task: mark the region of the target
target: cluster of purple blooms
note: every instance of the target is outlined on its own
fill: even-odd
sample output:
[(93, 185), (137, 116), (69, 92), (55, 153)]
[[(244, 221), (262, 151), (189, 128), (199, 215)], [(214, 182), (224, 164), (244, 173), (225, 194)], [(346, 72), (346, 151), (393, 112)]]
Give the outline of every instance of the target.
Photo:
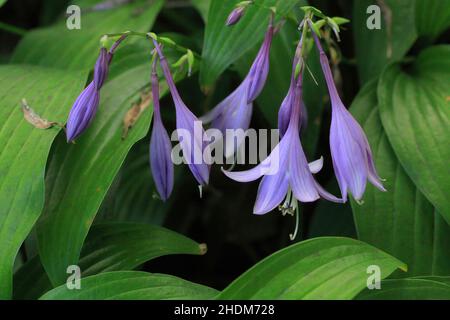
[[(307, 20), (317, 49), (320, 55), (320, 61), (330, 95), (332, 108), (332, 118), (330, 134), (330, 146), (334, 170), (341, 190), (341, 199), (329, 193), (315, 180), (314, 175), (322, 169), (323, 157), (309, 164), (302, 147), (300, 131), (307, 121), (306, 108), (302, 98), (303, 68), (304, 64), (302, 51), (304, 39), (300, 40), (295, 52), (292, 69), (291, 81), (287, 94), (280, 107), (278, 117), (278, 124), (281, 140), (268, 157), (257, 166), (247, 171), (235, 172), (222, 170), (227, 177), (239, 182), (250, 182), (262, 177), (254, 209), (254, 214), (264, 214), (278, 207), (285, 213), (297, 209), (297, 202), (313, 202), (320, 198), (339, 203), (346, 202), (349, 191), (357, 202), (362, 199), (368, 180), (380, 190), (385, 191), (374, 165), (371, 150), (363, 130), (342, 103), (334, 82), (328, 59), (310, 21)], [(159, 61), (176, 109), (176, 127), (190, 132), (191, 139), (182, 139), (180, 143), (184, 158), (197, 182), (202, 186), (209, 183), (210, 165), (203, 161), (199, 163), (193, 159), (195, 152), (203, 153), (206, 147), (203, 137), (205, 132), (195, 133), (194, 124), (199, 120), (184, 103), (177, 89), (167, 61), (157, 37), (151, 36), (155, 49), (155, 54), (152, 66), (151, 82), (154, 112), (150, 148), (150, 164), (157, 191), (163, 201), (168, 200), (173, 188), (174, 170), (171, 155), (171, 142), (162, 121), (160, 110), (157, 65)], [(269, 71), (269, 56), (272, 40), (276, 32), (272, 15), (261, 47), (247, 75), (239, 87), (200, 120), (223, 132), (228, 129), (248, 130), (251, 120), (253, 103), (263, 90)], [(94, 71), (94, 79), (79, 96), (71, 110), (67, 124), (67, 141), (73, 141), (87, 128), (95, 115), (99, 102), (99, 92), (107, 76), (108, 68), (115, 50), (125, 36), (122, 36), (112, 47), (109, 53), (105, 48), (101, 49)], [(236, 7), (227, 19), (227, 26), (237, 23), (245, 11), (245, 5)], [(277, 171), (270, 170), (272, 162), (277, 162)], [(226, 157), (232, 156), (235, 151), (227, 149)]]

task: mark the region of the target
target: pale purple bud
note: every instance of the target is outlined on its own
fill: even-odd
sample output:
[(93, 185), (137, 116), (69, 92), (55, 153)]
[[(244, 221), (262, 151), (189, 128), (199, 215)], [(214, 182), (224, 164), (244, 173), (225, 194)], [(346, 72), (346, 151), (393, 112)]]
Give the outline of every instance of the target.
[(269, 70), (270, 60), (269, 55), (273, 37), (274, 32), (273, 21), (273, 17), (272, 17), (261, 48), (247, 76), (249, 82), (248, 86), (247, 99), (247, 103), (253, 102), (260, 94), (263, 89), (266, 82)]
[(227, 19), (226, 24), (227, 26), (231, 26), (239, 22), (239, 21), (242, 17), (246, 9), (246, 6), (238, 6), (230, 13)]
[(94, 72), (93, 81), (84, 89), (75, 102), (69, 114), (66, 127), (67, 128), (66, 133), (67, 141), (69, 142), (73, 141), (80, 136), (93, 120), (98, 108), (100, 96), (100, 90), (104, 83), (108, 74), (110, 64), (115, 50), (122, 40), (125, 39), (126, 35), (122, 35), (114, 44), (109, 52), (103, 46), (101, 49), (94, 68)]
[(150, 163), (153, 179), (157, 190), (162, 200), (165, 201), (169, 198), (173, 189), (174, 179), (174, 172), (173, 163), (171, 159), (171, 150), (172, 148), (169, 136), (162, 122), (160, 110), (158, 77), (156, 71), (156, 58), (152, 67), (151, 83), (152, 87), (153, 109), (153, 126), (150, 143)]
[(83, 91), (77, 99), (74, 104), (70, 112), (66, 126), (66, 130), (67, 142), (73, 141), (88, 127), (96, 113), (98, 107), (99, 101), (99, 93), (96, 88), (94, 82), (91, 82)]

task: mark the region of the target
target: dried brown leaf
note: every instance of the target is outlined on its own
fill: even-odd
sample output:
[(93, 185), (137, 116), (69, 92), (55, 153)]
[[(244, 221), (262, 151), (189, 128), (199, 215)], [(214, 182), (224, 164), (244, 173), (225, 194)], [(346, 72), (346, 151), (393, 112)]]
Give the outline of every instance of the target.
[(126, 138), (130, 129), (134, 126), (144, 111), (148, 108), (152, 101), (152, 96), (151, 92), (141, 92), (140, 102), (133, 104), (126, 114), (123, 120), (123, 130), (122, 139)]
[(49, 121), (46, 119), (42, 118), (30, 107), (25, 99), (22, 99), (22, 109), (24, 116), (25, 119), (36, 128), (41, 129), (48, 129), (58, 124), (57, 122)]

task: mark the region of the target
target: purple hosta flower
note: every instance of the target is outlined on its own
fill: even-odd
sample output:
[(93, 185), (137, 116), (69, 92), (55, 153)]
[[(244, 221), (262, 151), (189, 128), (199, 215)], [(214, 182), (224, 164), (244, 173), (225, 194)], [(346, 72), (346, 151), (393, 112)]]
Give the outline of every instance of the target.
[(237, 4), (234, 9), (229, 15), (227, 19), (226, 24), (227, 26), (231, 26), (239, 22), (243, 15), (244, 15), (245, 11), (250, 4), (254, 1), (242, 1)]
[[(250, 124), (253, 108), (253, 102), (260, 94), (266, 82), (269, 70), (269, 54), (274, 32), (273, 19), (272, 17), (262, 45), (246, 77), (238, 88), (220, 103), (212, 110), (200, 119), (205, 123), (212, 123), (211, 126), (221, 131), (225, 138), (227, 129), (238, 129), (247, 130)], [(227, 147), (224, 154), (227, 158), (231, 156), (243, 141), (245, 135), (241, 135), (236, 144), (225, 141), (225, 145), (231, 144), (231, 148)]]
[(209, 161), (204, 161), (203, 154), (207, 144), (202, 140), (205, 135), (201, 122), (189, 109), (183, 102), (175, 85), (169, 66), (160, 46), (157, 41), (152, 39), (159, 56), (161, 66), (174, 102), (176, 111), (176, 121), (177, 131), (179, 135), (181, 148), (183, 152), (183, 156), (194, 176), (200, 185), (207, 185), (209, 181), (210, 166), (206, 163)]
[(308, 164), (307, 160), (302, 148), (299, 135), (299, 124), (301, 113), (300, 107), (301, 95), (301, 81), (297, 81), (295, 89), (295, 93), (289, 125), (283, 137), (280, 142), (271, 153), (261, 164), (251, 170), (240, 172), (223, 172), (232, 179), (241, 182), (246, 182), (253, 181), (263, 176), (263, 178), (260, 184), (254, 210), (254, 214), (265, 214), (280, 205), (284, 198), (286, 198), (285, 203), (279, 208), (284, 212), (290, 212), (297, 207), (297, 200), (303, 202), (313, 202), (321, 197), (334, 202), (342, 202), (342, 200), (337, 198), (326, 191), (316, 182), (312, 174), (321, 171), (323, 163), (322, 159), (316, 161)]
[(109, 52), (103, 46), (100, 50), (100, 52), (94, 68), (94, 79), (83, 91), (76, 100), (71, 110), (67, 121), (66, 130), (67, 141), (69, 142), (73, 141), (82, 134), (92, 121), (97, 111), (100, 98), (99, 92), (107, 76), (110, 64), (115, 50), (120, 43), (126, 36), (125, 34), (114, 44)]
[(151, 169), (156, 188), (162, 200), (166, 201), (169, 197), (173, 189), (174, 177), (174, 172), (173, 163), (171, 159), (171, 150), (172, 148), (169, 136), (162, 122), (160, 110), (158, 77), (156, 71), (156, 60), (155, 58), (152, 68), (151, 82), (152, 86), (153, 106), (153, 126), (150, 143), (150, 161)]
[[(278, 116), (278, 127), (280, 131), (280, 136), (283, 137), (286, 132), (289, 125), (292, 110), (292, 106), (294, 102), (295, 98), (296, 84), (296, 72), (298, 63), (303, 63), (301, 60), (301, 55), (302, 41), (301, 39), (298, 45), (294, 56), (294, 60), (292, 70), (291, 80), (288, 93), (284, 99), (279, 109)], [(307, 110), (304, 104), (303, 99), (300, 99), (300, 120), (301, 130), (305, 128), (307, 124)], [(300, 82), (301, 87), (303, 79), (300, 76), (299, 80)]]
[(343, 104), (338, 94), (333, 78), (328, 59), (322, 48), (319, 40), (316, 34), (312, 31), (315, 42), (320, 55), (320, 61), (329, 91), (332, 107), (332, 119), (330, 133), (330, 146), (334, 169), (341, 191), (343, 199), (346, 201), (349, 190), (357, 202), (362, 199), (366, 186), (367, 179), (375, 186), (382, 191), (386, 191), (381, 182), (381, 179), (377, 173), (374, 163), (370, 146), (363, 130)]
[(227, 26), (231, 26), (237, 23), (242, 17), (246, 9), (246, 7), (244, 6), (238, 6), (230, 13), (227, 19), (226, 24)]

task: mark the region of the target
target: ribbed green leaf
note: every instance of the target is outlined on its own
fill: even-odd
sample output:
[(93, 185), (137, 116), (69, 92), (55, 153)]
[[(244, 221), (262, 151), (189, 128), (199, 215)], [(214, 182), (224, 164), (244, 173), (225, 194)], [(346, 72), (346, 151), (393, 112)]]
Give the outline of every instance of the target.
[(40, 298), (44, 300), (149, 300), (196, 300), (211, 299), (217, 294), (216, 290), (178, 278), (173, 276), (161, 274), (153, 274), (142, 272), (131, 271), (123, 272), (110, 272), (81, 279), (81, 290), (70, 290), (64, 285), (54, 289)]
[(106, 84), (102, 90), (102, 100), (97, 114), (89, 129), (78, 139), (76, 144), (67, 144), (63, 136), (58, 137), (53, 149), (53, 156), (48, 166), (46, 183), (47, 187), (46, 200), (44, 211), (37, 228), (39, 249), (42, 261), (53, 284), (57, 285), (65, 281), (67, 266), (77, 264), (82, 245), (99, 207), (108, 189), (132, 145), (137, 141), (145, 136), (149, 126), (152, 112), (150, 108), (145, 111), (126, 139), (122, 141), (122, 122), (125, 114), (131, 106), (138, 94), (149, 82), (149, 66), (145, 65), (129, 70)]
[[(170, 209), (175, 197), (171, 197), (165, 202), (161, 201), (157, 193), (149, 166), (149, 141), (145, 139), (135, 144), (132, 149), (128, 154), (126, 159), (120, 170), (116, 176), (103, 202), (94, 222), (116, 221), (146, 223), (154, 225), (161, 225), (166, 214)], [(177, 174), (178, 170), (175, 170), (175, 186), (177, 183)]]
[(30, 106), (38, 115), (51, 121), (64, 122), (73, 101), (83, 86), (85, 79), (82, 75), (47, 68), (15, 65), (0, 66), (0, 143), (2, 147), (0, 154), (0, 298), (10, 298), (12, 286), (12, 273), (14, 260), (20, 247), (40, 214), (44, 203), (44, 175), (47, 158), (52, 143), (60, 128), (52, 128), (45, 130), (37, 129), (25, 120), (21, 107), (21, 99), (25, 98)]
[[(94, 12), (82, 12), (81, 19), (81, 30), (71, 30), (67, 29), (65, 20), (60, 22), (53, 26), (46, 28), (34, 30), (28, 33), (22, 40), (16, 48), (12, 61), (16, 62), (49, 66), (66, 69), (78, 70), (83, 69), (88, 70), (92, 68), (98, 55), (99, 41), (101, 36), (106, 33), (112, 33), (123, 32), (129, 30), (147, 32), (152, 25), (164, 2), (163, 0), (155, 0), (150, 3), (147, 1), (138, 1), (109, 10)], [(126, 41), (133, 41), (133, 38)]]
[(436, 0), (416, 0), (416, 11), (415, 20), (416, 28), (418, 35), (430, 38), (432, 40), (437, 37), (443, 32), (450, 27), (450, 4), (448, 1)]
[(448, 283), (448, 277), (441, 282), (436, 278), (427, 279), (413, 278), (406, 278), (408, 279), (385, 280), (381, 282), (381, 289), (377, 290), (365, 290), (356, 298), (360, 300), (450, 300), (450, 286)]
[[(360, 82), (365, 83), (370, 80), (376, 78), (387, 64), (392, 61), (396, 61), (402, 58), (414, 43), (417, 37), (414, 25), (414, 17), (415, 11), (414, 4), (414, 0), (386, 0), (382, 1), (370, 0), (359, 0), (354, 2), (353, 13), (353, 28), (355, 45), (356, 57)], [(382, 3), (380, 17), (381, 25), (381, 29), (370, 30), (367, 26), (367, 21), (370, 16), (367, 12), (367, 8), (371, 5), (377, 5), (379, 8)]]
[(420, 190), (450, 224), (450, 199), (447, 194), (450, 189), (450, 177), (448, 173), (448, 160), (450, 156), (450, 113), (448, 98), (448, 89), (450, 85), (450, 46), (438, 46), (427, 49), (422, 52), (413, 66), (408, 66), (403, 69), (398, 63), (387, 68), (381, 77), (378, 92), (379, 108), (382, 122), (395, 153), (406, 172)]
[(158, 257), (163, 255), (176, 254), (194, 254), (199, 255), (205, 253), (206, 247), (182, 235), (162, 227), (143, 224), (120, 222), (122, 223), (105, 223), (94, 225), (88, 237), (82, 251), (79, 263), (83, 275), (89, 275), (107, 271), (124, 270), (131, 270), (144, 262)]
[(361, 123), (371, 145), (374, 159), (379, 174), (385, 179), (384, 185), (388, 192), (382, 192), (368, 184), (364, 198), (364, 204), (360, 205), (352, 201), (352, 206), (359, 239), (375, 246), (400, 259), (408, 264), (408, 273), (401, 276), (422, 275), (448, 275), (450, 271), (450, 228), (444, 219), (435, 210), (433, 206), (417, 188), (408, 176), (398, 160), (388, 141), (379, 117), (376, 92), (377, 81), (373, 81), (363, 88), (352, 104), (351, 110), (356, 119)]
[(415, 277), (412, 279), (421, 279), (434, 281), (439, 282), (446, 284), (450, 286), (450, 277), (448, 276), (423, 276), (419, 277)]
[(398, 268), (405, 270), (407, 265), (382, 251), (362, 242), (347, 238), (327, 237), (313, 239), (298, 243), (279, 251), (260, 262), (242, 275), (230, 285), (218, 297), (222, 299), (351, 299), (367, 286), (367, 268), (371, 265), (378, 265), (381, 270), (381, 277), (385, 278)]
[(269, 21), (270, 12), (269, 7), (273, 6), (277, 6), (277, 12), (282, 15), (288, 12), (299, 0), (257, 0), (257, 4), (249, 6), (244, 16), (239, 23), (231, 27), (225, 26), (226, 19), (235, 6), (241, 0), (212, 0), (209, 11), (208, 22), (206, 26), (204, 44), (202, 56), (202, 64), (200, 72), (200, 82), (203, 87), (210, 87), (224, 70), (231, 64), (239, 58), (248, 50), (254, 47), (263, 37)]
[[(200, 245), (194, 241), (182, 235), (161, 227), (144, 224), (130, 223), (110, 223), (95, 224), (88, 235), (82, 251), (80, 260), (78, 264), (84, 277), (110, 271), (132, 270), (145, 262), (164, 255), (177, 254), (189, 254), (200, 255), (206, 253), (206, 245)], [(38, 255), (17, 271), (14, 277), (14, 298), (19, 299), (37, 299), (44, 293), (52, 288), (50, 281), (43, 268)]]

